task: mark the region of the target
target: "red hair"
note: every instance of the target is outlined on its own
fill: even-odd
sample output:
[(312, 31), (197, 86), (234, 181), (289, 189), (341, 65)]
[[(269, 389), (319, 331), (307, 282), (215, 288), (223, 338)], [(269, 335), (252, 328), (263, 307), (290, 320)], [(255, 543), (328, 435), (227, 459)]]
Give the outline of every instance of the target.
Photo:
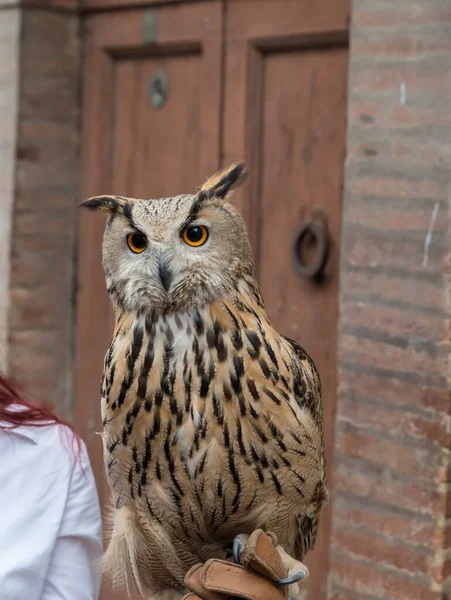
[(37, 405), (25, 400), (24, 394), (20, 392), (19, 387), (0, 373), (0, 429), (13, 429), (19, 426), (38, 426), (36, 427), (48, 426), (49, 424), (62, 425), (72, 432), (73, 445), (79, 455), (81, 448), (81, 441), (71, 425), (58, 417), (50, 406), (46, 404)]

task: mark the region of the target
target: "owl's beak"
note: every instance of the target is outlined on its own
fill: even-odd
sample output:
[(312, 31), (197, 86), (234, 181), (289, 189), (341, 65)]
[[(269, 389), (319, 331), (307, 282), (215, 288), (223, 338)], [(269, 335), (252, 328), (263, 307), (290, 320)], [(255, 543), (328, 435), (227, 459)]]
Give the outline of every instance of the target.
[(167, 263), (164, 258), (160, 255), (158, 258), (158, 269), (159, 275), (162, 285), (166, 292), (168, 292), (170, 287), (171, 282), (173, 277), (173, 274)]

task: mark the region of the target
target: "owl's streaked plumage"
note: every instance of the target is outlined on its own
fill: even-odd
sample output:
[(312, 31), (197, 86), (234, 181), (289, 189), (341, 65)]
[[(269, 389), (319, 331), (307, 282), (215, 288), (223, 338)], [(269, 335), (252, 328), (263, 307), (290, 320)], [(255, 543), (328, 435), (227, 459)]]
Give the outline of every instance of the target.
[(184, 575), (191, 566), (214, 556), (223, 557), (237, 533), (249, 533), (259, 527), (275, 532), (286, 552), (301, 559), (314, 544), (319, 513), (327, 498), (320, 380), (312, 360), (302, 348), (273, 329), (266, 314), (255, 275), (254, 264), (244, 221), (228, 199), (232, 189), (241, 183), (246, 173), (240, 164), (212, 177), (198, 193), (148, 201), (106, 195), (85, 201), (86, 207), (105, 209), (109, 214), (104, 236), (103, 261), (107, 286), (116, 313), (113, 339), (106, 355), (102, 385), (103, 444), (106, 468), (115, 504), (111, 540), (105, 556), (106, 569), (118, 580), (135, 583), (143, 593), (182, 593)]

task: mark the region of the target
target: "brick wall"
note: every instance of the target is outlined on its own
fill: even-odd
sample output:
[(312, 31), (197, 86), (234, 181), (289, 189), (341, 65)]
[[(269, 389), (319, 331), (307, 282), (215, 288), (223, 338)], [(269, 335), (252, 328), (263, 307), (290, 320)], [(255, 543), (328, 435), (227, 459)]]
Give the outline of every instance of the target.
[(52, 5), (52, 9), (26, 7), (22, 9), (19, 112), (17, 138), (16, 188), (11, 252), (10, 369), (12, 376), (24, 383), (35, 396), (50, 399), (65, 417), (72, 414), (72, 384), (73, 370), (75, 257), (77, 204), (79, 200), (79, 69), (80, 65), (79, 18), (77, 14)]
[(5, 0), (0, 0), (0, 370), (6, 370), (8, 360), (8, 329), (10, 257), (11, 221), (13, 207), (17, 112), (19, 65), (20, 10), (6, 5)]
[[(451, 429), (449, 349), (450, 275), (449, 195), (451, 148), (451, 0), (354, 0), (350, 60), (348, 149), (344, 203), (339, 336), (339, 398), (337, 410), (331, 566), (328, 595), (331, 600), (419, 599), (432, 600), (451, 598), (451, 532), (450, 461)], [(55, 0), (22, 7), (20, 100), (18, 106), (17, 148), (10, 290), (10, 371), (37, 395), (48, 397), (69, 417), (72, 411), (75, 253), (79, 171), (78, 107), (79, 35), (75, 0)], [(0, 0), (0, 107), (9, 95), (10, 118), (0, 111), (0, 245), (0, 342), (4, 335), (7, 282), (8, 222), (2, 219), (12, 212), (12, 159), (15, 149), (14, 91), (17, 87), (17, 53), (4, 54), (5, 40), (11, 51), (19, 34), (19, 19), (5, 28), (5, 0)]]
[(451, 597), (451, 515), (450, 472), (451, 425), (450, 379), (449, 194), (451, 166), (451, 2), (441, 0), (353, 0), (349, 85), (348, 138), (343, 224), (339, 338), (339, 393), (336, 427), (335, 489), (329, 598), (334, 600), (363, 599), (414, 599), (435, 600)]

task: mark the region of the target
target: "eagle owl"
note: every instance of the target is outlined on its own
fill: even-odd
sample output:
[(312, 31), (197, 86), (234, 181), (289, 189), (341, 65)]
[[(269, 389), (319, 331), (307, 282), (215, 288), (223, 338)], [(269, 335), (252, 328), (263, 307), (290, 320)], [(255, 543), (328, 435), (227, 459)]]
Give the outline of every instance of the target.
[(178, 599), (184, 590), (183, 579), (190, 566), (213, 557), (224, 558), (236, 535), (262, 528), (274, 532), (286, 552), (300, 560), (314, 545), (320, 511), (327, 498), (320, 380), (313, 361), (297, 343), (279, 334), (270, 324), (257, 283), (253, 259), (244, 221), (229, 199), (234, 189), (245, 179), (246, 171), (240, 163), (211, 177), (197, 193), (150, 200), (110, 196), (98, 196), (82, 203), (85, 207), (108, 212), (103, 244), (103, 260), (107, 289), (114, 307), (115, 325), (112, 341), (106, 354), (101, 388), (104, 458), (113, 498), (112, 537), (104, 557), (105, 569), (117, 583), (135, 584), (143, 595)]

